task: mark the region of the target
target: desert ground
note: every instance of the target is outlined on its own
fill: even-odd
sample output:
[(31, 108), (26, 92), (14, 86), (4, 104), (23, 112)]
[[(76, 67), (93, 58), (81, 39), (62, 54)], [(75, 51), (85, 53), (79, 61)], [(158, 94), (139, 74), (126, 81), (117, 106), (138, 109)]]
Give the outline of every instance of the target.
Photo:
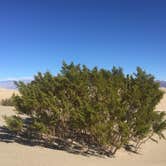
[(0, 88), (0, 100), (5, 99), (11, 97), (13, 93), (17, 93), (17, 90), (12, 90)]
[[(57, 166), (96, 166), (111, 166), (109, 165), (118, 166), (134, 166), (132, 165), (139, 166), (166, 166), (166, 140), (160, 140), (158, 144), (153, 142), (149, 142), (145, 144), (139, 154), (129, 153), (122, 150), (118, 152), (114, 158), (106, 158), (90, 156), (84, 156), (77, 154), (72, 154), (65, 151), (61, 151), (42, 147), (38, 146), (32, 146), (24, 145), (17, 143), (4, 141), (3, 132), (2, 128), (5, 123), (2, 116), (6, 115), (9, 116), (15, 114), (12, 107), (6, 107), (0, 106), (0, 166)], [(0, 99), (10, 97), (14, 91), (2, 89), (0, 89)], [(164, 97), (155, 110), (166, 111), (166, 95), (165, 93)], [(166, 89), (162, 89), (165, 91), (166, 92)]]

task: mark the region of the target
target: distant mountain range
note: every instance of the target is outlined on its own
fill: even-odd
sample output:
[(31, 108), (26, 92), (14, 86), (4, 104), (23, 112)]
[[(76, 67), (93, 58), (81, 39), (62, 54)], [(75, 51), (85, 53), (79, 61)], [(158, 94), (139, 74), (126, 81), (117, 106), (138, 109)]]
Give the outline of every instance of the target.
[[(14, 84), (14, 80), (9, 80), (5, 81), (0, 81), (0, 88), (11, 89), (17, 89), (16, 85)], [(26, 83), (28, 83), (32, 81), (33, 80), (20, 80)]]
[(166, 87), (166, 81), (157, 81), (159, 82), (161, 87)]
[[(16, 85), (14, 84), (14, 80), (9, 80), (5, 81), (0, 81), (0, 88), (13, 89), (17, 89)], [(166, 87), (166, 81), (156, 81), (160, 83), (161, 87)], [(20, 80), (26, 83), (28, 83), (32, 81), (33, 80)]]

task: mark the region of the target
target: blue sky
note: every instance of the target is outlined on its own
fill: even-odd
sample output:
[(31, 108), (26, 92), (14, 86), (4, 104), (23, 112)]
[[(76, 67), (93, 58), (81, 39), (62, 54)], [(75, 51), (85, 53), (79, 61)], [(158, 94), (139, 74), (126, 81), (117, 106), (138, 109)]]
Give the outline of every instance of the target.
[(0, 2), (0, 80), (12, 78), (20, 78), (31, 77), (39, 71), (44, 72), (48, 70), (55, 74), (59, 71), (63, 60), (69, 63), (73, 61), (76, 63), (86, 64), (90, 68), (94, 66), (103, 67), (107, 69), (111, 69), (113, 65), (122, 67), (126, 73), (133, 73), (138, 65), (149, 72), (155, 75), (157, 79), (166, 80), (166, 0), (5, 0)]

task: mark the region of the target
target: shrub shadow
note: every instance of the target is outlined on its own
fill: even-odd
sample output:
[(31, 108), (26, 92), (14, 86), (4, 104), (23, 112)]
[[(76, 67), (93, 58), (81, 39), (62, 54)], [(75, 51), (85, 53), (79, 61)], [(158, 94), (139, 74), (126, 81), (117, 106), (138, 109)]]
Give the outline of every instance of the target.
[(46, 141), (42, 139), (28, 138), (27, 135), (23, 134), (21, 135), (17, 135), (11, 132), (4, 126), (0, 126), (0, 142), (11, 143), (17, 143), (28, 146), (39, 146), (47, 148), (56, 150), (60, 150), (77, 155), (82, 155), (87, 157), (92, 156), (104, 158), (107, 157), (113, 157), (111, 158), (115, 157), (109, 153), (111, 152), (104, 152), (93, 145), (89, 145), (88, 148), (83, 146), (78, 143), (74, 142), (71, 142), (67, 140), (61, 139), (54, 139), (54, 141), (52, 142), (46, 142)]

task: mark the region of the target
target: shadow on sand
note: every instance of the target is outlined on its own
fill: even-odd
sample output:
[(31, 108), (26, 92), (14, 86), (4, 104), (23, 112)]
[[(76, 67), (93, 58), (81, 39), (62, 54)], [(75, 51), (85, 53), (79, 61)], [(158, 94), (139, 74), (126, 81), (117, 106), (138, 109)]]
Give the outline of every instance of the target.
[[(26, 133), (26, 136), (25, 134), (17, 135), (8, 130), (9, 129), (5, 126), (0, 126), (0, 142), (11, 143), (15, 142), (23, 145), (32, 146), (40, 146), (51, 149), (57, 150), (61, 150), (65, 151), (69, 153), (86, 156), (94, 156), (103, 158), (108, 157), (113, 157), (115, 156), (111, 154), (110, 151), (106, 151), (100, 148), (95, 145), (89, 145), (89, 143), (87, 144), (82, 145), (82, 144), (78, 142), (72, 141), (68, 139), (65, 140), (65, 139), (54, 138), (53, 141), (47, 141), (41, 138), (42, 139), (32, 137), (28, 137)], [(132, 150), (132, 145), (126, 145), (124, 148), (127, 151), (126, 152), (140, 154)], [(25, 124), (28, 123), (29, 123), (30, 119), (28, 118), (24, 118)]]
[(30, 139), (26, 138), (28, 137), (24, 135), (17, 135), (12, 133), (4, 126), (0, 126), (0, 142), (11, 143), (17, 143), (28, 146), (40, 146), (51, 149), (58, 150), (62, 150), (72, 154), (81, 155), (89, 157), (90, 156), (94, 156), (104, 158), (107, 156), (108, 157), (115, 157), (109, 153), (101, 151), (99, 151), (99, 149), (93, 145), (89, 148), (83, 148), (83, 146), (80, 146), (80, 144), (68, 142), (67, 140), (62, 140), (58, 139), (54, 140), (54, 142), (49, 143), (45, 141), (42, 138), (41, 140), (32, 138)]

